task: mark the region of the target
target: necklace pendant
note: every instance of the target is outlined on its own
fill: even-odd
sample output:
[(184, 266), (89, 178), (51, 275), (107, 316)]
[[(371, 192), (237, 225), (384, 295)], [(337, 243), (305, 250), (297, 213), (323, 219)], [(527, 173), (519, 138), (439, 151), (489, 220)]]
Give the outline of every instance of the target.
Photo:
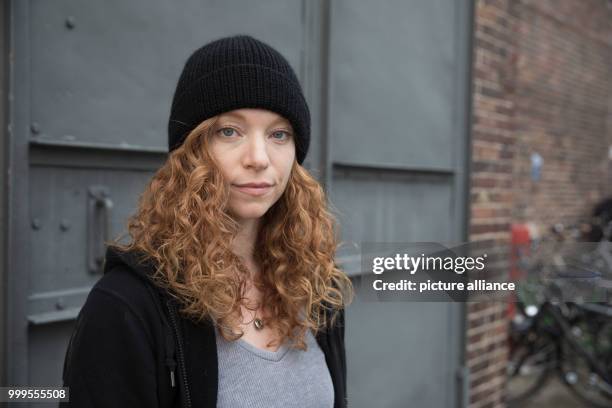
[(262, 320), (259, 318), (255, 318), (254, 321), (254, 326), (256, 330), (259, 330), (263, 329), (264, 325)]

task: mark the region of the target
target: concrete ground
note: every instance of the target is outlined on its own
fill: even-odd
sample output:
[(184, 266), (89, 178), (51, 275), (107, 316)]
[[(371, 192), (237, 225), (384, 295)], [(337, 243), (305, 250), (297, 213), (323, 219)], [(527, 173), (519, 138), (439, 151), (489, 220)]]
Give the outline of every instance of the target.
[(523, 408), (577, 408), (588, 407), (574, 396), (570, 390), (565, 386), (557, 376), (551, 375), (546, 385), (532, 398), (520, 407)]

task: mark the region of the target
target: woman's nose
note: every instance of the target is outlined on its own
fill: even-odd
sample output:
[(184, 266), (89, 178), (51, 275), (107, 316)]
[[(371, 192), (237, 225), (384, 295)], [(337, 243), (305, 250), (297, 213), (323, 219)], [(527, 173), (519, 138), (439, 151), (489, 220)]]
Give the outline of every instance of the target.
[(245, 151), (243, 157), (243, 165), (246, 167), (261, 169), (265, 168), (269, 165), (269, 161), (270, 161), (267, 149), (267, 145), (264, 137), (259, 136), (249, 137), (245, 147)]

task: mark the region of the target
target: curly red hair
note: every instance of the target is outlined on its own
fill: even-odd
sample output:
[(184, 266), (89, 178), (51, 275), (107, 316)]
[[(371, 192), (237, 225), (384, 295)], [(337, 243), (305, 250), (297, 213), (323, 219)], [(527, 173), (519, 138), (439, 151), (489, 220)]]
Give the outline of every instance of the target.
[[(209, 144), (218, 116), (201, 123), (187, 136), (184, 143), (170, 154), (167, 160), (154, 175), (140, 197), (137, 212), (128, 219), (127, 228), (132, 241), (126, 245), (119, 243), (121, 237), (109, 244), (122, 251), (136, 251), (155, 261), (157, 269), (152, 277), (156, 283), (181, 302), (182, 313), (196, 320), (210, 317), (226, 340), (235, 340), (244, 334), (233, 330), (242, 321), (240, 312), (248, 271), (239, 257), (232, 252), (230, 245), (240, 226), (228, 213), (229, 187), (210, 153)], [(252, 283), (263, 292), (263, 302), (275, 318), (268, 324), (278, 330), (280, 341), (291, 340), (297, 349), (306, 349), (304, 336), (307, 329), (317, 330), (335, 322), (339, 310), (352, 301), (353, 294), (351, 279), (337, 267), (334, 259), (338, 243), (335, 220), (328, 208), (326, 197), (320, 184), (301, 166), (295, 161), (284, 193), (263, 217), (254, 252), (256, 260), (261, 267), (260, 281)]]

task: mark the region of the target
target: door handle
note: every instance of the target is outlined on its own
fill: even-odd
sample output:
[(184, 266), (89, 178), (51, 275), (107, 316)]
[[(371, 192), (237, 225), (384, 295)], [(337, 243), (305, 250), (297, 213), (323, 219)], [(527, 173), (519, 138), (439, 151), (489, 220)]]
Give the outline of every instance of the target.
[(90, 273), (102, 273), (105, 254), (106, 251), (105, 242), (110, 239), (110, 223), (111, 213), (113, 206), (108, 187), (99, 185), (89, 186), (88, 193), (88, 213), (87, 228), (88, 240), (87, 238), (88, 268)]

